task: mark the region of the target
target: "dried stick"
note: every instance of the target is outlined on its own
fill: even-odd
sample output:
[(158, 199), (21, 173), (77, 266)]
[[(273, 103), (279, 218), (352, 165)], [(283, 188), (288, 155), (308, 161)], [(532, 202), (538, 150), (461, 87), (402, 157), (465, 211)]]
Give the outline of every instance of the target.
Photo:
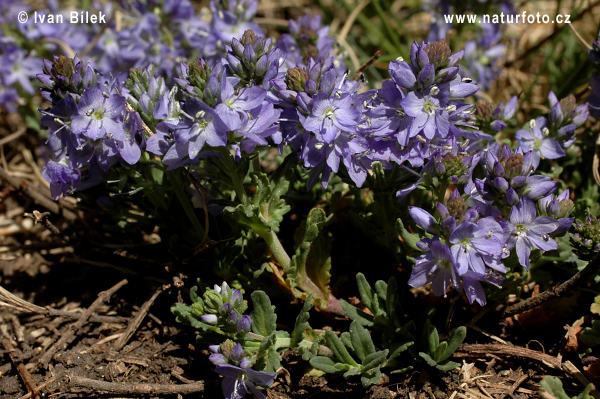
[(352, 76), (352, 79), (359, 79), (364, 72), (368, 68), (374, 63), (376, 62), (379, 57), (383, 54), (382, 50), (379, 49), (375, 51), (374, 55), (369, 58), (366, 63), (361, 66)]
[(128, 341), (139, 327), (142, 322), (149, 311), (151, 307), (159, 295), (170, 287), (170, 283), (161, 287), (153, 293), (153, 295), (145, 302), (137, 313), (135, 317), (131, 320), (126, 330), (125, 331), (114, 344), (113, 348), (118, 351), (123, 348)]
[[(61, 375), (52, 377), (35, 388), (35, 391), (39, 392), (40, 391), (44, 388), (58, 379), (62, 377), (62, 373)], [(18, 398), (19, 399), (29, 399), (32, 397), (32, 393), (30, 392)]]
[(0, 139), (0, 146), (7, 144), (14, 140), (15, 140), (26, 132), (26, 128), (25, 127), (21, 127), (16, 131), (12, 133), (7, 136)]
[(15, 349), (12, 345), (9, 339), (5, 337), (6, 338), (2, 338), (2, 344), (6, 351), (12, 363), (16, 369), (24, 384), (27, 390), (33, 398), (38, 399), (40, 398), (39, 392), (36, 388), (37, 384), (35, 380), (31, 374), (26, 369), (24, 364), (16, 360), (14, 355)]
[(70, 375), (68, 378), (71, 385), (81, 388), (86, 388), (99, 391), (117, 394), (157, 395), (184, 394), (204, 392), (204, 381), (199, 381), (187, 384), (176, 384), (178, 385), (162, 384), (134, 383), (112, 382), (101, 381), (74, 375)]
[(561, 359), (550, 355), (533, 350), (517, 346), (513, 346), (500, 344), (462, 344), (455, 355), (462, 357), (469, 357), (477, 355), (488, 355), (490, 354), (505, 355), (513, 357), (526, 358), (540, 362), (552, 368), (561, 369), (562, 363)]
[(76, 215), (71, 211), (63, 208), (56, 202), (47, 196), (37, 190), (25, 181), (10, 175), (4, 168), (0, 167), (0, 177), (9, 183), (10, 185), (16, 189), (22, 190), (38, 204), (54, 213), (63, 215), (67, 220), (76, 220)]
[(566, 281), (559, 285), (551, 288), (536, 296), (520, 302), (509, 307), (504, 311), (503, 316), (507, 317), (526, 311), (542, 304), (548, 301), (559, 297), (573, 288), (582, 280), (584, 280), (588, 277), (592, 276), (597, 271), (597, 267), (594, 261), (590, 261), (582, 270), (577, 272), (576, 274)]
[[(48, 316), (62, 317), (72, 319), (78, 319), (82, 316), (82, 312), (78, 311), (67, 311), (41, 307), (22, 299), (0, 286), (0, 307), (6, 307), (12, 310), (20, 313), (37, 314)], [(107, 316), (93, 315), (88, 319), (93, 322), (106, 323), (122, 323), (127, 322), (127, 318), (120, 316)]]
[(109, 289), (100, 293), (95, 301), (82, 313), (80, 317), (75, 323), (71, 324), (67, 330), (53, 346), (48, 349), (46, 353), (39, 359), (39, 363), (46, 367), (50, 360), (57, 351), (70, 343), (74, 338), (75, 333), (85, 324), (96, 309), (111, 297), (110, 296), (123, 286), (128, 282), (125, 278)]
[(51, 232), (56, 235), (61, 234), (59, 230), (49, 219), (50, 212), (40, 212), (36, 210), (33, 210), (32, 213), (24, 213), (24, 217), (27, 217), (33, 220), (35, 224), (42, 224)]
[(368, 4), (371, 0), (362, 0), (352, 11), (346, 20), (340, 32), (336, 38), (341, 41), (345, 39), (349, 32), (354, 22), (360, 13)]

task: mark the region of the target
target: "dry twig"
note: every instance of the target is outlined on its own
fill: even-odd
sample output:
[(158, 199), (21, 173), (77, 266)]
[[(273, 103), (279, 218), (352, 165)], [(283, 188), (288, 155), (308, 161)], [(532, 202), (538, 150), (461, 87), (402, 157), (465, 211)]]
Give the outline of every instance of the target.
[(56, 352), (66, 346), (75, 338), (75, 334), (81, 327), (87, 323), (89, 318), (98, 307), (110, 298), (110, 296), (123, 286), (129, 282), (125, 279), (123, 279), (108, 290), (101, 292), (96, 300), (83, 312), (78, 320), (69, 326), (67, 330), (53, 346), (49, 348), (39, 360), (38, 363), (46, 367), (49, 362)]
[(531, 297), (524, 301), (522, 301), (509, 307), (505, 310), (503, 315), (506, 317), (520, 313), (540, 305), (552, 299), (558, 298), (576, 286), (580, 281), (584, 281), (595, 274), (597, 270), (597, 266), (596, 261), (591, 261), (581, 270), (576, 273), (576, 274), (566, 281), (559, 285), (551, 288), (534, 297)]
[(468, 357), (493, 354), (504, 355), (514, 357), (531, 359), (542, 363), (552, 368), (561, 369), (562, 365), (561, 358), (518, 346), (505, 345), (501, 344), (462, 344), (454, 355), (460, 357)]
[(152, 296), (144, 303), (134, 318), (130, 322), (126, 330), (125, 331), (114, 344), (113, 347), (117, 351), (123, 348), (139, 327), (141, 323), (145, 317), (148, 313), (151, 307), (159, 295), (169, 288), (170, 288), (170, 284), (166, 284), (168, 285), (164, 285), (154, 292)]
[(16, 360), (14, 353), (16, 350), (8, 338), (4, 337), (2, 340), (2, 344), (6, 351), (13, 365), (16, 369), (24, 384), (27, 390), (33, 398), (38, 399), (40, 398), (39, 392), (36, 388), (37, 384), (35, 380), (31, 374), (26, 369), (24, 364)]
[(203, 392), (204, 390), (204, 381), (199, 381), (187, 384), (179, 384), (175, 385), (165, 384), (133, 383), (111, 382), (101, 381), (69, 374), (68, 378), (70, 385), (81, 388), (86, 388), (99, 391), (119, 394), (142, 395), (142, 394), (151, 395), (185, 394)]

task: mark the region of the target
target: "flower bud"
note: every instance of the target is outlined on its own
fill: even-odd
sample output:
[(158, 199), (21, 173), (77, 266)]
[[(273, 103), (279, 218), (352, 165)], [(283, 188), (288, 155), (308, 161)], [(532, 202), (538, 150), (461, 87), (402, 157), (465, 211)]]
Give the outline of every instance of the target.
[(247, 315), (243, 315), (238, 321), (236, 327), (239, 333), (240, 332), (245, 332), (243, 333), (250, 331), (251, 326), (252, 322), (251, 317)]

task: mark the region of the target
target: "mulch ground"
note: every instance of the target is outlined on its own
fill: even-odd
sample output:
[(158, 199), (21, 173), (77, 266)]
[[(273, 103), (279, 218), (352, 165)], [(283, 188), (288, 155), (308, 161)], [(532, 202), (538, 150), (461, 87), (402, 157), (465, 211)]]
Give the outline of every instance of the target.
[[(194, 332), (177, 324), (168, 309), (172, 303), (186, 296), (186, 281), (180, 275), (167, 279), (168, 269), (158, 274), (125, 267), (128, 262), (139, 262), (131, 254), (118, 251), (103, 255), (99, 249), (81, 251), (58, 238), (41, 222), (34, 224), (17, 214), (8, 212), (20, 225), (19, 230), (0, 236), (0, 284), (7, 291), (0, 291), (0, 341), (0, 398), (4, 398), (179, 397), (220, 397), (220, 382), (207, 358), (204, 345), (195, 347)], [(508, 344), (502, 338), (475, 327), (470, 328), (469, 343), (462, 344), (453, 359), (463, 364), (459, 369), (442, 376), (417, 366), (416, 370), (403, 375), (384, 376), (383, 384), (364, 390), (358, 380), (347, 381), (340, 377), (304, 376), (306, 364), (292, 354), (287, 354), (276, 383), (267, 393), (269, 398), (407, 398), (414, 399), (475, 398), (538, 398), (539, 382), (543, 375), (552, 374), (562, 377), (568, 392), (579, 392), (587, 379), (574, 364), (546, 351), (541, 342), (530, 342), (529, 347)]]

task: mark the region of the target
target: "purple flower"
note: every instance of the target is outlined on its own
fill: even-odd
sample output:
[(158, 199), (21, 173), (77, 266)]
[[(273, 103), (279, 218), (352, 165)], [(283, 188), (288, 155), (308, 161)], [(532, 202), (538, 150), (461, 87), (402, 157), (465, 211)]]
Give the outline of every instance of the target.
[(486, 299), (485, 292), (481, 284), (482, 281), (493, 284), (499, 288), (503, 280), (503, 277), (495, 273), (478, 274), (472, 271), (468, 271), (465, 275), (462, 276), (464, 292), (470, 304), (477, 302), (480, 306), (484, 306), (486, 303)]
[(109, 135), (118, 140), (122, 140), (126, 137), (122, 122), (122, 115), (125, 108), (125, 98), (115, 93), (106, 97), (98, 87), (91, 87), (84, 92), (77, 106), (77, 114), (72, 117), (71, 124), (71, 129), (75, 135), (82, 135), (93, 140), (97, 140)]
[(506, 272), (506, 269), (497, 260), (501, 255), (504, 244), (504, 232), (500, 224), (491, 217), (487, 217), (479, 220), (477, 223), (469, 222), (464, 222), (455, 228), (450, 235), (451, 251), (456, 260), (457, 268), (457, 272), (462, 276), (470, 270), (481, 275), (485, 274), (487, 264)]
[(410, 92), (402, 101), (402, 106), (406, 114), (413, 119), (409, 131), (409, 136), (414, 137), (422, 131), (427, 139), (433, 139), (437, 135), (442, 138), (448, 136), (449, 126), (448, 115), (446, 111), (441, 109), (439, 100), (431, 96), (426, 96), (420, 99), (414, 92)]
[(528, 270), (530, 265), (529, 259), (532, 248), (538, 249), (544, 251), (554, 250), (558, 248), (557, 242), (548, 235), (558, 228), (558, 223), (552, 218), (545, 216), (540, 216), (536, 217), (536, 209), (534, 201), (523, 198), (517, 205), (513, 207), (510, 216), (510, 222), (513, 227), (512, 237), (520, 264)]
[(332, 143), (341, 130), (353, 131), (358, 121), (359, 113), (353, 105), (351, 96), (347, 94), (330, 97), (327, 93), (319, 92), (313, 99), (312, 113), (305, 118), (301, 118), (302, 126), (308, 131), (315, 133), (318, 140), (325, 143)]
[(532, 151), (534, 154), (533, 162), (535, 165), (539, 164), (540, 158), (557, 159), (567, 155), (557, 140), (548, 137), (550, 133), (547, 127), (545, 118), (540, 117), (530, 123), (530, 129), (521, 129), (516, 132), (516, 138), (519, 142), (521, 147), (524, 152)]
[(429, 251), (417, 258), (408, 283), (413, 287), (419, 287), (431, 282), (434, 294), (440, 296), (446, 296), (447, 288), (452, 285), (456, 287), (460, 286), (456, 270), (456, 263), (449, 248), (438, 240), (434, 240), (429, 246)]
[(77, 170), (70, 167), (61, 162), (49, 161), (43, 168), (42, 173), (43, 177), (50, 183), (50, 188), (51, 194), (54, 199), (58, 199), (62, 195), (77, 188), (81, 179), (81, 173)]
[(264, 399), (266, 397), (256, 386), (265, 387), (271, 385), (275, 379), (275, 374), (273, 374), (257, 371), (249, 367), (245, 367), (228, 364), (218, 364), (214, 370), (223, 376), (222, 389), (225, 399), (243, 399), (247, 393), (252, 393), (256, 399)]

